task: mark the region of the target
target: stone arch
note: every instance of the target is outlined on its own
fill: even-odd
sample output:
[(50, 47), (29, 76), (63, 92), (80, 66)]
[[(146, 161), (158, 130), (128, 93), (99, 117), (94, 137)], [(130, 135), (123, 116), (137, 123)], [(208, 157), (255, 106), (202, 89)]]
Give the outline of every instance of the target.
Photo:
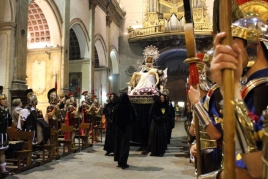
[[(29, 4), (30, 7), (31, 3), (35, 3), (39, 6), (43, 13), (47, 22), (49, 28), (49, 32), (53, 32), (54, 33), (50, 33), (50, 43), (46, 45), (50, 47), (55, 47), (60, 45), (61, 43), (61, 39), (62, 35), (61, 30), (62, 19), (59, 11), (54, 1), (31, 1)], [(33, 47), (31, 45), (30, 46), (28, 41), (28, 43), (28, 48), (33, 48), (37, 47), (42, 48), (45, 46), (42, 44), (38, 45), (34, 44), (36, 45)], [(29, 39), (29, 34), (28, 37)]]
[(2, 10), (0, 13), (0, 22), (14, 22), (15, 20), (14, 9), (14, 5), (12, 0), (1, 0), (0, 2), (0, 6)]
[(106, 54), (107, 50), (104, 39), (103, 38), (100, 34), (96, 34), (95, 36), (94, 43), (97, 50), (99, 61), (100, 68), (101, 67), (107, 67), (108, 65), (107, 66)]
[(82, 21), (82, 20), (78, 18), (74, 18), (70, 23), (70, 29), (72, 28), (76, 34), (80, 46), (80, 50), (81, 58), (85, 58), (87, 55), (89, 51), (89, 41), (90, 41), (89, 37), (88, 32), (85, 25)]
[(186, 83), (188, 75), (188, 65), (183, 63), (186, 58), (187, 58), (187, 54), (186, 49), (181, 48), (181, 49), (172, 47), (174, 48), (167, 48), (160, 50), (160, 54), (158, 59), (157, 62), (157, 67), (158, 65), (160, 69), (163, 69), (168, 68), (168, 80), (166, 86), (166, 87), (169, 91), (169, 95), (171, 100), (176, 102), (179, 101), (186, 101)]
[(111, 68), (112, 66), (111, 70), (112, 69), (111, 73), (114, 74), (119, 74), (119, 57), (118, 59), (119, 55), (118, 52), (116, 48), (117, 47), (111, 46), (110, 56), (111, 62)]

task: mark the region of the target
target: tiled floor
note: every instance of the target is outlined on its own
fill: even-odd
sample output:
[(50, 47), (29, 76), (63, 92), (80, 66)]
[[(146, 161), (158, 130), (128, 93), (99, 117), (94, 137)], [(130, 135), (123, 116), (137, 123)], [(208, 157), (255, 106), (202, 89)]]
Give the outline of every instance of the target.
[(93, 148), (89, 148), (77, 153), (72, 154), (49, 163), (32, 169), (16, 175), (7, 177), (10, 179), (14, 178), (27, 179), (88, 179), (86, 178), (95, 179), (158, 179), (192, 179), (196, 178), (194, 174), (194, 165), (189, 163), (188, 151), (186, 135), (184, 128), (183, 123), (178, 121), (174, 129), (173, 128), (171, 143), (168, 147), (167, 153), (162, 157), (154, 157), (142, 154), (142, 149), (137, 146), (132, 146), (130, 152), (128, 163), (131, 166), (127, 169), (123, 170), (117, 167), (117, 163), (113, 161), (113, 156), (104, 156), (105, 152), (103, 149), (103, 143), (94, 144)]

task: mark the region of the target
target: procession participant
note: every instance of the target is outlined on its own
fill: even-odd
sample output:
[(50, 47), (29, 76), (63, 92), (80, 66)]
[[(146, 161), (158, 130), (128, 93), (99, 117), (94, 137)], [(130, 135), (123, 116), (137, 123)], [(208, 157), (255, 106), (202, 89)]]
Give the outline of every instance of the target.
[(11, 121), (12, 120), (10, 116), (10, 115), (6, 109), (8, 106), (7, 99), (6, 95), (1, 93), (0, 96), (0, 122), (1, 120), (0, 127), (0, 141), (1, 139), (0, 146), (0, 173), (3, 174), (8, 174), (8, 172), (6, 169), (5, 155), (5, 151), (9, 146), (9, 142), (7, 132), (7, 127), (10, 127)]
[(13, 108), (14, 108), (12, 112), (12, 121), (15, 126), (17, 126), (18, 122), (19, 114), (22, 109), (23, 109), (22, 106), (23, 106), (22, 102), (20, 98), (17, 98), (13, 100), (12, 103)]
[[(207, 173), (216, 170), (220, 168), (221, 164), (221, 152), (222, 154), (221, 141), (222, 139), (218, 127), (220, 127), (220, 121), (213, 120), (213, 125), (207, 126), (199, 126), (200, 132), (200, 139), (201, 161), (201, 174)], [(215, 87), (210, 88), (212, 85), (209, 79), (209, 73), (208, 69), (209, 63), (206, 61), (208, 60), (210, 51), (204, 55), (204, 59), (205, 60), (201, 59), (202, 62), (197, 63), (197, 67), (199, 72), (199, 76), (200, 82), (196, 89), (190, 87), (188, 94), (189, 99), (191, 102), (191, 104), (196, 104), (197, 102), (201, 104), (204, 109), (205, 107), (208, 113), (212, 119), (220, 116), (219, 110), (217, 110), (216, 105), (211, 105), (213, 101), (220, 101), (213, 96), (216, 96), (215, 90), (214, 92)], [(195, 136), (194, 125), (194, 121), (192, 121), (190, 126), (189, 133), (193, 136)], [(190, 149), (191, 154), (196, 157), (196, 144), (193, 144)], [(197, 115), (201, 121), (200, 116)], [(214, 94), (211, 96), (212, 92)], [(220, 95), (220, 100), (222, 99)]]
[(100, 134), (100, 133), (99, 129), (96, 129), (102, 127), (101, 121), (102, 117), (103, 109), (101, 105), (100, 106), (99, 101), (98, 99), (94, 94), (93, 99), (92, 107), (93, 121), (93, 127), (94, 127), (96, 131), (94, 131), (94, 141), (99, 142), (100, 142), (99, 138), (98, 138)]
[(167, 121), (166, 122), (166, 128), (167, 144), (170, 144), (171, 134), (172, 136), (172, 130), (175, 126), (175, 110), (172, 103), (171, 102), (168, 96), (166, 96), (166, 100), (169, 106), (169, 117)]
[(59, 106), (60, 110), (60, 123), (65, 123), (66, 111), (66, 105), (65, 105), (67, 100), (69, 99), (68, 95), (62, 94), (58, 97), (60, 98), (58, 106)]
[(24, 109), (23, 109), (20, 111), (18, 123), (17, 128), (21, 130), (28, 131), (36, 131), (37, 123), (37, 118), (43, 118), (43, 115), (41, 111), (36, 108), (36, 107), (38, 103), (37, 97), (34, 93), (32, 89), (27, 89), (24, 94), (27, 96), (27, 104)]
[(168, 120), (169, 116), (169, 106), (166, 100), (166, 96), (162, 93), (159, 98), (161, 98), (159, 100), (155, 100), (155, 101), (151, 108), (150, 112), (150, 116), (152, 120), (150, 128), (150, 131), (148, 145), (148, 151), (151, 152), (150, 156), (158, 156), (162, 157), (164, 154), (167, 147), (166, 135), (165, 131), (166, 131), (165, 121)]
[[(69, 92), (68, 96), (69, 98), (66, 102), (65, 106), (66, 110), (65, 125), (68, 126), (73, 126), (75, 131), (76, 125), (77, 125), (76, 120), (78, 116), (77, 106), (76, 101), (74, 97), (74, 92)], [(72, 135), (71, 137), (69, 132), (66, 132), (64, 136), (65, 140), (70, 139), (72, 140), (72, 147), (76, 149), (74, 141), (75, 139), (75, 132), (72, 133)]]
[[(90, 99), (89, 94), (88, 96), (88, 91), (85, 91), (81, 94), (84, 96), (84, 100), (79, 108), (79, 111), (82, 115), (82, 123), (89, 123), (91, 124), (90, 127), (91, 128), (89, 131), (90, 133), (90, 130), (92, 129), (92, 117), (91, 112), (90, 114), (91, 108), (93, 106), (89, 105)], [(84, 129), (81, 129), (80, 131), (81, 135), (85, 135)]]
[[(226, 34), (224, 32), (218, 34), (215, 39), (214, 43), (216, 47), (216, 51), (211, 65), (211, 71), (213, 75), (213, 80), (219, 84), (221, 91), (223, 87), (222, 78), (222, 70), (227, 68), (234, 70), (235, 74), (235, 88), (234, 92), (235, 96), (235, 109), (236, 115), (239, 120), (237, 120), (237, 125), (243, 133), (237, 133), (238, 136), (237, 139), (243, 139), (248, 143), (240, 143), (239, 147), (241, 148), (242, 152), (242, 157), (245, 162), (247, 169), (240, 168), (236, 168), (236, 177), (241, 179), (241, 176), (251, 178), (262, 178), (261, 165), (261, 151), (258, 151), (255, 143), (253, 131), (253, 125), (250, 121), (249, 116), (253, 117), (252, 114), (254, 114), (253, 120), (258, 122), (259, 117), (255, 114), (265, 109), (267, 105), (267, 100), (262, 100), (267, 98), (267, 82), (264, 82), (257, 85), (255, 84), (246, 90), (247, 92), (252, 91), (251, 95), (248, 93), (246, 97), (249, 99), (252, 99), (253, 104), (246, 100), (247, 105), (244, 104), (240, 91), (240, 86), (239, 82), (242, 74), (243, 68), (243, 58), (241, 58), (241, 50), (236, 44), (231, 47), (227, 46), (224, 46), (220, 44), (221, 39), (225, 37)], [(264, 21), (256, 17), (248, 18), (242, 19), (238, 25), (249, 27), (251, 27), (251, 30), (257, 29), (260, 34), (258, 35), (253, 31), (254, 37), (258, 37), (257, 55), (256, 60), (254, 64), (246, 74), (248, 81), (262, 77), (267, 77), (268, 72), (267, 43), (268, 41), (266, 37), (267, 33), (267, 26)], [(224, 178), (224, 171), (220, 173), (221, 178)], [(244, 121), (244, 126), (238, 122), (240, 121)], [(242, 94), (245, 95), (245, 93), (242, 89)], [(246, 106), (248, 105), (249, 111)], [(261, 101), (261, 104), (257, 103)], [(264, 93), (260, 92), (263, 91)]]
[(116, 106), (114, 110), (114, 115), (113, 122), (115, 126), (115, 142), (114, 157), (114, 161), (118, 161), (118, 166), (116, 167), (120, 167), (123, 169), (130, 167), (127, 163), (130, 147), (130, 140), (132, 132), (132, 126), (134, 122), (137, 118), (135, 110), (132, 104), (131, 103), (129, 98), (127, 94), (123, 94), (121, 95), (120, 96), (120, 102)]
[[(194, 109), (194, 111), (196, 111), (200, 118), (199, 119), (203, 125), (207, 126), (206, 130), (211, 138), (213, 140), (217, 140), (217, 142), (215, 143), (217, 147), (212, 151), (212, 157), (213, 161), (217, 163), (217, 168), (221, 167), (220, 166), (221, 160), (221, 150), (222, 152), (221, 145), (223, 133), (222, 123), (223, 121), (222, 111), (220, 106), (219, 103), (222, 99), (221, 93), (219, 88), (217, 84), (215, 84), (208, 93), (206, 100), (204, 104), (204, 107), (203, 106), (196, 102), (200, 99), (196, 95), (194, 100), (193, 98), (193, 104), (195, 104)], [(248, 36), (249, 29), (247, 28), (236, 25), (237, 24), (233, 22), (232, 29), (233, 42), (238, 44), (241, 49), (241, 55), (244, 60), (243, 63), (243, 67), (246, 68), (248, 60), (248, 55), (246, 51)], [(205, 173), (212, 172), (209, 170)], [(209, 63), (205, 63), (208, 65), (208, 69), (209, 67)], [(213, 125), (217, 128), (215, 128), (209, 126), (214, 126)], [(204, 59), (205, 62), (208, 59)], [(194, 90), (192, 87), (190, 90)], [(203, 108), (205, 107), (206, 111)], [(204, 174), (204, 172), (201, 173)], [(210, 166), (212, 165), (207, 165)]]
[(49, 124), (50, 127), (53, 128), (60, 128), (60, 109), (58, 104), (59, 100), (57, 95), (56, 90), (57, 89), (53, 88), (48, 91), (47, 96), (48, 99), (50, 104), (47, 108), (46, 113), (46, 119)]
[(113, 121), (114, 109), (117, 104), (119, 100), (118, 98), (119, 98), (115, 93), (111, 93), (109, 96), (108, 104), (106, 104), (103, 110), (103, 113), (105, 116), (107, 124), (105, 140), (104, 146), (104, 150), (106, 151), (105, 155), (108, 156), (109, 154), (114, 152), (114, 133), (115, 131)]

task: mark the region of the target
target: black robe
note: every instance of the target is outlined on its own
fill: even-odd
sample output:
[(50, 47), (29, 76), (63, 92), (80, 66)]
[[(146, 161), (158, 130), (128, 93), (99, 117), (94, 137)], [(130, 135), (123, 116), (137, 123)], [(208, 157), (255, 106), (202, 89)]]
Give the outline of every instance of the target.
[(114, 114), (115, 134), (115, 144), (114, 157), (114, 161), (118, 161), (118, 165), (121, 166), (126, 166), (129, 154), (130, 144), (130, 140), (132, 132), (132, 125), (133, 123), (136, 119), (136, 113), (134, 108), (130, 102), (130, 101), (127, 94), (124, 94), (120, 96), (120, 100), (119, 104), (115, 107)]
[(114, 151), (114, 145), (115, 131), (113, 121), (113, 116), (114, 108), (116, 104), (115, 102), (110, 102), (104, 107), (103, 114), (105, 115), (107, 124), (106, 129), (106, 134), (104, 146), (104, 150), (108, 152), (106, 153), (113, 153)]
[(151, 152), (150, 156), (163, 156), (167, 147), (167, 142), (166, 125), (166, 121), (169, 120), (169, 107), (167, 103), (165, 102), (157, 102), (155, 103), (154, 103), (151, 109), (150, 115), (152, 119), (151, 125), (150, 128), (150, 133), (148, 145), (148, 151)]
[(167, 144), (170, 144), (171, 134), (172, 134), (172, 130), (175, 126), (175, 110), (171, 102), (169, 105), (169, 114), (167, 120), (168, 118), (166, 125), (167, 140)]

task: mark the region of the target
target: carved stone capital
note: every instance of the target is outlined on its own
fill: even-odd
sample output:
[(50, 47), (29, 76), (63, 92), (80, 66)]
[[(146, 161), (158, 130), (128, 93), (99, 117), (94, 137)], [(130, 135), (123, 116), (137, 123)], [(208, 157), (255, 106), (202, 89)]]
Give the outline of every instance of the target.
[(97, 4), (96, 0), (89, 0), (89, 8), (90, 10), (94, 10), (96, 8)]
[(110, 27), (111, 22), (112, 24), (112, 17), (108, 15), (107, 17), (106, 15), (106, 26), (109, 26)]

